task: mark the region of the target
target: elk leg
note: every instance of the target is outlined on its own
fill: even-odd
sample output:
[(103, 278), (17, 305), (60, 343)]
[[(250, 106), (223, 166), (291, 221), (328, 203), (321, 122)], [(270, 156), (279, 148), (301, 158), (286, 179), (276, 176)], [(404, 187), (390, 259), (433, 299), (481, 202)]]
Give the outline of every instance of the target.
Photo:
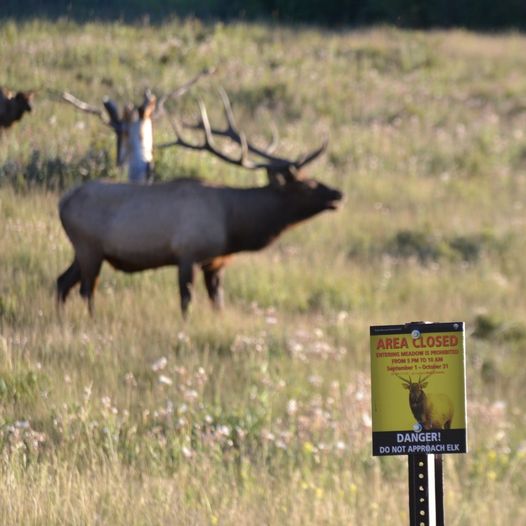
[(93, 316), (94, 312), (93, 294), (102, 263), (102, 259), (90, 261), (88, 264), (80, 264), (81, 276), (80, 295), (88, 302), (88, 309), (90, 316)]
[(223, 306), (223, 290), (221, 284), (221, 268), (213, 268), (210, 266), (204, 265), (202, 268), (206, 287), (208, 295), (213, 305), (217, 309), (221, 309)]
[(192, 293), (191, 289), (193, 284), (194, 274), (193, 263), (188, 261), (179, 263), (179, 273), (178, 277), (180, 294), (180, 301), (182, 313), (184, 318), (186, 318), (188, 308), (192, 298)]
[(77, 260), (75, 258), (72, 263), (67, 270), (62, 273), (57, 279), (56, 286), (56, 298), (58, 306), (65, 303), (67, 297), (72, 287), (74, 287), (81, 279), (80, 267)]

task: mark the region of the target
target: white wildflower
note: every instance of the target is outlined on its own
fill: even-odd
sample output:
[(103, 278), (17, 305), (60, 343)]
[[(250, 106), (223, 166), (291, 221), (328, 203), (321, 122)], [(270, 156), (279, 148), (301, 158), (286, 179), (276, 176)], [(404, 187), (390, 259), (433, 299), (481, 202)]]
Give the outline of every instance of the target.
[(159, 375), (158, 379), (160, 383), (164, 385), (168, 385), (168, 386), (173, 384), (173, 380), (169, 377), (165, 375)]
[(168, 361), (166, 357), (162, 356), (151, 365), (151, 367), (152, 371), (157, 372), (163, 370), (167, 365)]
[(219, 427), (218, 425), (217, 431), (218, 435), (226, 437), (230, 436), (231, 430), (229, 426), (225, 425), (220, 425)]
[(185, 446), (183, 446), (181, 450), (182, 453), (184, 457), (188, 459), (192, 458), (193, 454), (193, 451), (189, 448)]
[(287, 404), (287, 414), (291, 416), (297, 413), (298, 408), (298, 404), (296, 400), (292, 399), (290, 399)]

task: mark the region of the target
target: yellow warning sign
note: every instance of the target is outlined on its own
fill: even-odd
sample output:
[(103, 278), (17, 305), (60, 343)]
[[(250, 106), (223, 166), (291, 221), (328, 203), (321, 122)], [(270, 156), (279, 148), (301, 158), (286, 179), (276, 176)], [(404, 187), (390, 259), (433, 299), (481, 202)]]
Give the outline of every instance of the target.
[(420, 323), (386, 326), (374, 326), (370, 328), (373, 439), (373, 455), (383, 455), (425, 453), (463, 453), (467, 451), (466, 434), (465, 352), (464, 324), (460, 322), (444, 323)]

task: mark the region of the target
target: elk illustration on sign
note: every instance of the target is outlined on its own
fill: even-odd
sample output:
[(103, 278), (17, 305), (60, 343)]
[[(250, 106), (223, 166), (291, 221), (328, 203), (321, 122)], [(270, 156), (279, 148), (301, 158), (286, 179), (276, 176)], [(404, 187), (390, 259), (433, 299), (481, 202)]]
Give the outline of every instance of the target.
[(411, 376), (407, 379), (397, 375), (403, 382), (403, 387), (409, 391), (409, 404), (413, 415), (417, 422), (420, 423), (425, 430), (438, 429), (450, 429), (454, 411), (453, 404), (450, 397), (444, 393), (427, 393), (423, 390), (428, 386), (427, 380), (433, 375), (429, 374), (422, 379), (420, 375), (417, 382), (412, 382)]
[[(164, 147), (176, 145), (199, 151), (207, 151), (224, 161), (251, 170), (265, 169), (269, 183), (264, 187), (240, 188), (210, 184), (194, 178), (183, 178), (147, 185), (91, 181), (71, 190), (60, 200), (59, 211), (62, 224), (76, 254), (70, 266), (57, 280), (57, 301), (64, 303), (71, 289), (80, 282), (80, 291), (92, 313), (94, 288), (103, 261), (107, 261), (115, 268), (129, 273), (171, 265), (179, 266), (179, 287), (182, 312), (186, 313), (191, 300), (191, 291), (194, 278), (194, 265), (201, 268), (210, 300), (216, 308), (222, 305), (221, 272), (232, 254), (244, 251), (258, 251), (271, 243), (287, 228), (315, 216), (323, 211), (336, 209), (343, 196), (341, 192), (305, 176), (304, 167), (325, 152), (327, 141), (318, 148), (295, 160), (279, 157), (247, 141), (245, 135), (237, 130), (228, 97), (222, 92), (227, 128), (220, 130), (211, 128), (204, 105), (200, 103), (201, 121), (194, 127), (204, 132), (204, 141), (200, 143), (189, 142), (181, 136), (179, 126), (173, 122), (177, 139)], [(220, 151), (213, 140), (214, 135), (227, 137), (241, 149), (239, 157)], [(260, 161), (247, 158), (249, 153), (264, 159)]]

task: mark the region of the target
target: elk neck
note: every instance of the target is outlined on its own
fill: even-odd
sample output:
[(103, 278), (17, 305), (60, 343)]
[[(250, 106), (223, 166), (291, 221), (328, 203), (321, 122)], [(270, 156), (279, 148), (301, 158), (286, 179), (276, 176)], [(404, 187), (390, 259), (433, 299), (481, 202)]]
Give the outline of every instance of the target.
[(420, 389), (421, 390), (410, 391), (409, 396), (409, 401), (412, 412), (416, 419), (418, 420), (421, 418), (423, 411), (426, 396), (424, 391)]
[(227, 253), (234, 253), (242, 251), (257, 251), (272, 243), (284, 230), (318, 213), (321, 210), (310, 210), (285, 193), (269, 185), (264, 187), (243, 189), (227, 188), (223, 189), (225, 193), (227, 233)]
[(151, 119), (139, 119), (125, 123), (125, 128), (117, 138), (120, 142), (118, 145), (118, 154), (119, 164), (128, 163), (128, 180), (134, 182), (145, 182), (148, 177), (148, 169), (153, 160), (153, 132)]

